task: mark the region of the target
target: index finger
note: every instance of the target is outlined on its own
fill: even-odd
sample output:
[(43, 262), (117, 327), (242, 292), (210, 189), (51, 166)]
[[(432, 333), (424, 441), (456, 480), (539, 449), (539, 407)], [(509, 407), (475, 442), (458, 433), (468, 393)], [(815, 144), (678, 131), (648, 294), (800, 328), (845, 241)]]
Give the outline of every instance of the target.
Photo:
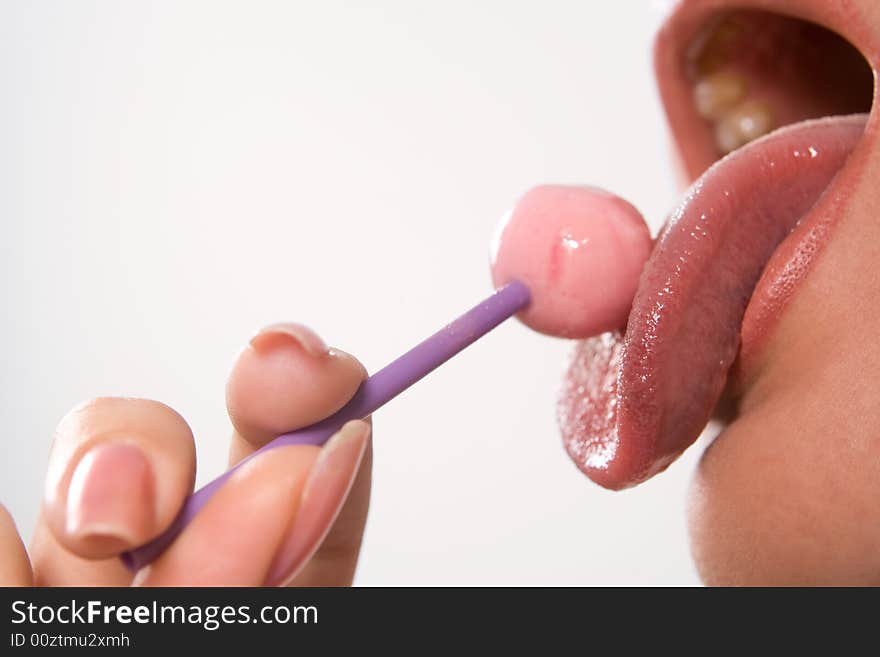
[(234, 464), (278, 435), (312, 424), (337, 411), (351, 399), (366, 376), (366, 370), (354, 357), (342, 351), (328, 347), (314, 332), (301, 324), (283, 323), (268, 326), (257, 333), (237, 358), (227, 384), (227, 408), (235, 430), (230, 451), (230, 462)]

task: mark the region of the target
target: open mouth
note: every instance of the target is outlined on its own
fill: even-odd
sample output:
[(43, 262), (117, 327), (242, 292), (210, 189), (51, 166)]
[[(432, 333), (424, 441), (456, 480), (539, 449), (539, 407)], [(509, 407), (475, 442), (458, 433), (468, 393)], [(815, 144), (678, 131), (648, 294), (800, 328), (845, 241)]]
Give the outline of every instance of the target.
[(738, 378), (748, 379), (749, 365), (823, 246), (859, 178), (866, 153), (876, 138), (873, 104), (876, 51), (866, 22), (848, 4), (808, 0), (796, 4), (799, 15), (784, 14), (796, 3), (758, 0), (731, 5), (717, 0), (687, 0), (679, 5), (659, 32), (655, 54), (658, 83), (685, 173), (696, 181), (669, 218), (642, 275), (625, 332), (607, 334), (580, 344), (575, 354), (559, 402), (559, 419), (565, 447), (579, 468), (599, 484), (613, 489), (631, 486), (663, 470), (700, 435), (735, 371)]

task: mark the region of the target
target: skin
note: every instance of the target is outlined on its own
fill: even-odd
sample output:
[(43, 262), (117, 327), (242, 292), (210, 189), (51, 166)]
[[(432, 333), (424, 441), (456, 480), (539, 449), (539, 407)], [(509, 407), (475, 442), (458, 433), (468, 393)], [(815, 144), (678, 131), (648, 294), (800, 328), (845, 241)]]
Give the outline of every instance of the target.
[[(880, 383), (880, 344), (875, 338), (880, 317), (880, 277), (875, 269), (880, 255), (880, 191), (875, 184), (880, 176), (880, 142), (875, 134), (865, 138), (862, 176), (850, 187), (832, 235), (762, 345), (750, 353), (731, 385), (721, 413), (728, 424), (705, 452), (692, 479), (687, 506), (691, 550), (701, 579), (709, 585), (880, 585), (880, 413), (876, 392)], [(875, 40), (880, 33), (880, 5), (870, 0), (852, 0), (849, 4), (860, 16)], [(797, 2), (773, 3), (772, 9), (797, 6)], [(694, 167), (687, 167), (691, 180), (700, 172)], [(876, 68), (877, 52), (866, 54)]]
[[(192, 433), (184, 420), (172, 408), (151, 400), (102, 397), (77, 406), (59, 424), (50, 455), (44, 499), (35, 532), (27, 552), (9, 514), (0, 506), (0, 585), (47, 586), (83, 585), (234, 586), (283, 585), (324, 586), (350, 585), (355, 571), (369, 501), (371, 464), (370, 423), (350, 422), (322, 448), (303, 446), (282, 447), (255, 459), (236, 473), (161, 557), (133, 576), (120, 563), (116, 555), (157, 535), (172, 521), (183, 500), (193, 490), (195, 455)], [(333, 413), (350, 399), (367, 373), (359, 362), (348, 354), (326, 348), (316, 334), (299, 324), (277, 324), (261, 331), (237, 357), (227, 384), (227, 404), (233, 427), (230, 443), (230, 464), (236, 463), (282, 431), (302, 427)], [(98, 481), (101, 497), (119, 502), (112, 510), (113, 523), (77, 525), (72, 516), (95, 519), (95, 509), (70, 509), (78, 465), (102, 460), (110, 464), (109, 472), (94, 466), (88, 474)], [(79, 496), (88, 507), (88, 494)]]
[[(702, 579), (709, 585), (880, 585), (880, 405), (876, 404), (880, 375), (880, 342), (875, 339), (880, 319), (880, 276), (875, 268), (880, 256), (880, 144), (874, 143), (866, 159), (864, 176), (853, 188), (831, 239), (725, 403), (726, 427), (706, 451), (694, 475), (687, 507), (693, 556)], [(161, 532), (191, 487), (195, 469), (192, 435), (182, 418), (163, 404), (141, 400), (101, 398), (74, 409), (60, 425), (50, 459), (46, 496), (28, 555), (8, 513), (0, 506), (0, 585), (130, 584), (132, 580), (113, 555)], [(135, 577), (134, 584), (260, 584), (349, 585), (355, 569), (369, 499), (370, 449), (368, 427), (354, 424), (344, 436), (321, 449), (297, 446), (276, 451), (236, 476), (161, 559)], [(279, 426), (288, 431), (331, 413), (352, 395), (365, 373), (350, 355), (315, 356), (302, 346), (316, 336), (287, 340), (284, 329), (267, 344), (247, 347), (240, 355), (229, 380), (229, 408), (234, 428), (230, 450), (233, 463), (265, 442)], [(91, 446), (104, 441), (134, 444), (154, 467), (154, 487), (147, 498), (133, 501), (125, 538), (103, 535), (73, 535), (68, 529), (66, 499), (73, 470)], [(880, 33), (880, 6), (873, 0), (850, 0), (875, 32)], [(225, 542), (229, 548), (204, 560), (205, 546)], [(306, 398), (299, 394), (307, 382), (314, 392)], [(231, 528), (226, 518), (237, 517), (240, 523)]]
[(784, 312), (738, 395), (734, 419), (703, 454), (689, 493), (688, 516), (692, 550), (701, 577), (707, 584), (880, 585), (880, 463), (880, 410), (876, 403), (880, 361), (880, 346), (874, 338), (880, 317), (876, 301), (880, 292), (880, 279), (875, 272), (880, 234), (875, 218), (880, 210), (880, 194), (866, 181), (880, 174), (880, 151), (875, 150), (864, 186), (853, 194), (852, 202), (825, 251)]

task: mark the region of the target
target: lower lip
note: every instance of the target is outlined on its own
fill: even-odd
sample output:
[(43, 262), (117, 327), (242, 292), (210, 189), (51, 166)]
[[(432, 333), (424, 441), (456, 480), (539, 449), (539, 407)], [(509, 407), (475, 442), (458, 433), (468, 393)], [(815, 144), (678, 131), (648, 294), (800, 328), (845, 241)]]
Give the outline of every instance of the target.
[(868, 149), (864, 146), (873, 142), (876, 130), (875, 121), (869, 120), (858, 146), (847, 161), (846, 165), (807, 216), (796, 225), (789, 235), (771, 255), (756, 286), (743, 318), (741, 330), (742, 343), (735, 372), (737, 385), (748, 383), (747, 374), (752, 371), (780, 316), (821, 253), (840, 217), (846, 214), (847, 204), (860, 184), (865, 169), (864, 159)]
[(814, 121), (781, 130), (744, 148), (712, 167), (694, 186), (662, 232), (641, 279), (625, 334), (583, 342), (573, 363), (560, 402), (560, 423), (566, 448), (579, 467), (596, 482), (612, 489), (633, 485), (666, 468), (700, 434), (726, 383), (729, 370), (740, 350), (740, 331), (746, 310), (766, 263), (778, 266), (778, 276), (763, 276), (745, 327), (753, 344), (769, 332), (772, 322), (805, 271), (804, 262), (782, 261), (777, 248), (794, 230), (814, 239), (828, 232), (809, 233), (825, 215), (817, 212), (828, 203), (818, 200), (840, 170), (863, 132), (864, 116)]

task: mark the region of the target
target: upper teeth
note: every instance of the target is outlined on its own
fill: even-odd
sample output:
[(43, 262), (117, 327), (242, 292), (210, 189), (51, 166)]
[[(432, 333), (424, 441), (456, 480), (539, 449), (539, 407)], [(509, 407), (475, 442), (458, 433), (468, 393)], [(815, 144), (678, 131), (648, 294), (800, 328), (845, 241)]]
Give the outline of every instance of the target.
[(705, 119), (718, 119), (726, 110), (730, 108), (746, 95), (746, 85), (743, 77), (729, 72), (719, 72), (710, 75), (698, 81), (694, 88), (694, 99), (697, 111)]
[(724, 155), (769, 132), (773, 127), (773, 120), (769, 107), (765, 102), (746, 99), (747, 88), (745, 78), (730, 71), (719, 71), (698, 79), (693, 91), (696, 110), (700, 116), (712, 122), (717, 146)]
[(733, 108), (722, 116), (715, 124), (715, 135), (717, 144), (721, 151), (726, 154), (761, 136), (770, 132), (773, 127), (773, 122), (770, 110), (766, 103), (753, 100), (746, 100)]

